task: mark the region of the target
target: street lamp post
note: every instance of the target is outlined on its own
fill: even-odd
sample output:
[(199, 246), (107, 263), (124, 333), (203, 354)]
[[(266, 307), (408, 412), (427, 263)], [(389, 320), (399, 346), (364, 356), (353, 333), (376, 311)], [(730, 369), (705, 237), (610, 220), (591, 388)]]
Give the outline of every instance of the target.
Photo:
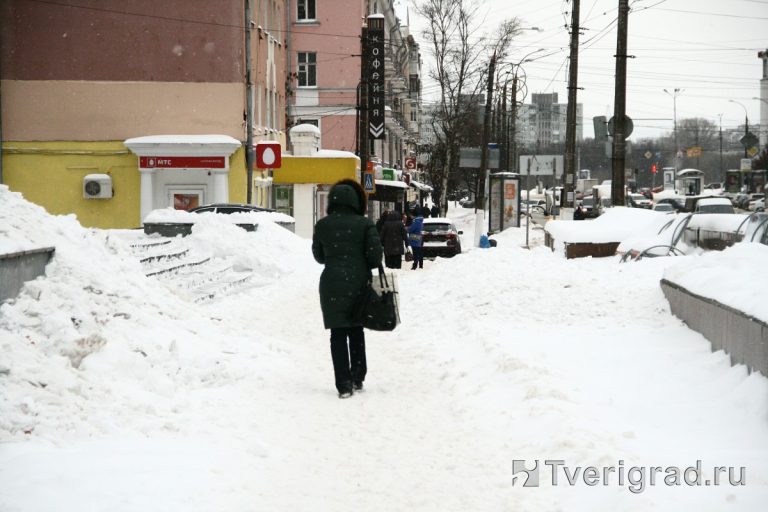
[[(757, 97), (753, 97), (752, 100), (757, 100), (761, 102), (767, 106), (765, 107), (761, 106), (760, 125), (761, 140), (760, 141), (764, 149), (768, 144), (768, 126), (765, 126), (766, 123), (764, 121), (768, 116), (768, 115), (763, 115), (764, 110), (768, 111), (768, 99), (764, 99)], [(762, 136), (762, 134), (766, 134), (766, 136)]]
[(672, 93), (666, 89), (662, 90), (673, 98), (673, 115), (674, 143), (675, 147), (674, 152), (674, 166), (673, 189), (675, 186), (676, 180), (679, 164), (679, 156), (678, 156), (680, 152), (678, 142), (677, 120), (676, 109), (676, 99), (679, 94), (682, 94), (683, 90), (679, 88), (675, 88)]
[[(747, 109), (745, 105), (735, 100), (731, 99), (727, 101), (738, 104), (744, 109), (745, 113), (745, 136), (747, 136), (749, 132), (749, 125)], [(748, 154), (746, 145), (745, 143), (744, 152), (744, 157), (748, 159)]]

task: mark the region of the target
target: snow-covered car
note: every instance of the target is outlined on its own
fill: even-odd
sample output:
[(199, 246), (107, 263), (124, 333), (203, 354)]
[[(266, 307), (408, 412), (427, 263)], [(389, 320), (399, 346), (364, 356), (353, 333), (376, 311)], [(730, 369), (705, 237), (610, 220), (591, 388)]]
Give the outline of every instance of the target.
[(423, 251), (424, 257), (434, 257), (438, 256), (451, 257), (461, 253), (461, 243), (460, 236), (464, 231), (458, 231), (453, 223), (450, 219), (438, 217), (436, 218), (427, 218), (423, 220), (422, 231)]
[(668, 197), (656, 200), (656, 205), (661, 204), (667, 204), (671, 205), (675, 212), (687, 212), (684, 199), (677, 197)]
[(760, 199), (750, 203), (749, 210), (755, 212), (761, 212), (765, 211), (764, 200), (765, 199)]
[(655, 211), (666, 213), (672, 213), (676, 212), (676, 211), (673, 205), (669, 203), (658, 203), (653, 206), (652, 210)]
[(696, 200), (695, 213), (722, 214), (734, 214), (735, 212), (734, 208), (730, 200), (724, 197), (703, 197)]

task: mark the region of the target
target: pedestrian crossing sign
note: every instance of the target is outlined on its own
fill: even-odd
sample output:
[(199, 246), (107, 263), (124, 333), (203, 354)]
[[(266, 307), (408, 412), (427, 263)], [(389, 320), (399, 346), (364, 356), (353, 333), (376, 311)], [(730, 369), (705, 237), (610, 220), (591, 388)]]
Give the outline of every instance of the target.
[(371, 171), (366, 171), (364, 174), (364, 184), (363, 188), (367, 194), (371, 194), (375, 193), (375, 186), (374, 173)]

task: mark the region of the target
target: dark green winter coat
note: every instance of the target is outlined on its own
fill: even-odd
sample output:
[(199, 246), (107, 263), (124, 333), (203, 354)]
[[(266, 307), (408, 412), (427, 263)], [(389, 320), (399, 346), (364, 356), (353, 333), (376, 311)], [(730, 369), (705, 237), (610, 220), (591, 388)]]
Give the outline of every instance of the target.
[(350, 180), (343, 180), (332, 187), (328, 197), (328, 215), (316, 223), (313, 239), (312, 250), (314, 258), (325, 266), (320, 278), (319, 291), (325, 329), (358, 326), (362, 324), (352, 321), (352, 309), (371, 273), (371, 269), (376, 268), (380, 265), (383, 252), (378, 233), (373, 222), (362, 214), (366, 208), (366, 197), (362, 188), (357, 182)]

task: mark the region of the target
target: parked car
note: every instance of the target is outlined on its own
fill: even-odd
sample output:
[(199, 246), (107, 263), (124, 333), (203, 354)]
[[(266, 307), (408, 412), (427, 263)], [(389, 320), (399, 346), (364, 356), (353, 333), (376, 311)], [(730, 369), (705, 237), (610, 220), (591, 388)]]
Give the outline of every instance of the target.
[(749, 206), (749, 210), (755, 212), (765, 212), (764, 199), (759, 199), (755, 201), (751, 201)]
[(464, 231), (458, 231), (453, 223), (450, 219), (438, 217), (439, 218), (428, 218), (424, 219), (422, 229), (423, 251), (425, 257), (434, 257), (438, 256), (451, 257), (461, 253), (461, 243), (460, 236)]
[(601, 213), (601, 206), (599, 205), (595, 209), (594, 196), (585, 196), (582, 201), (582, 209), (584, 213), (584, 218), (597, 218)]
[(276, 210), (247, 204), (231, 203), (214, 203), (193, 208), (188, 211), (191, 213), (215, 213), (228, 214), (237, 213), (260, 212), (273, 212)]
[(675, 209), (672, 204), (668, 203), (658, 203), (653, 206), (652, 210), (655, 211), (667, 213), (674, 213)]
[(664, 198), (656, 201), (656, 204), (667, 204), (671, 205), (676, 212), (687, 212), (684, 201), (680, 199), (674, 198)]
[(636, 208), (641, 208), (650, 209), (653, 205), (652, 201), (642, 194), (637, 194), (633, 193), (627, 195), (627, 205)]
[(730, 200), (724, 197), (702, 197), (696, 202), (695, 213), (724, 214), (734, 214), (735, 212), (734, 208)]
[(760, 193), (753, 193), (750, 197), (747, 208), (750, 211), (756, 211), (756, 205), (758, 202), (762, 205), (764, 205), (764, 194)]

